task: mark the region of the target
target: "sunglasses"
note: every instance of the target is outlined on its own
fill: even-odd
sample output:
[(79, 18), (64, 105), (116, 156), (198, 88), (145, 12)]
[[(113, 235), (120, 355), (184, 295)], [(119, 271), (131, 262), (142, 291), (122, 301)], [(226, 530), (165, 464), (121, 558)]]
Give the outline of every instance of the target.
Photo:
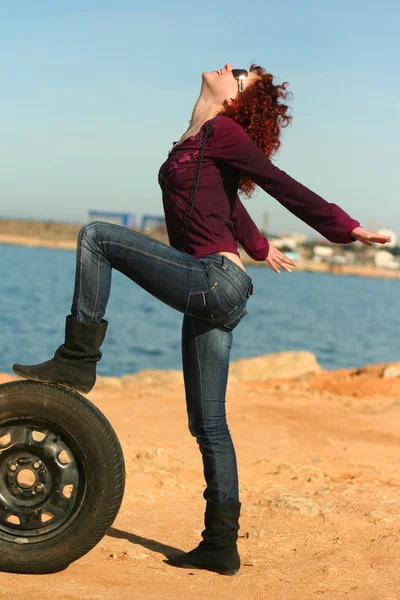
[(248, 76), (248, 71), (244, 69), (232, 69), (232, 74), (234, 78), (238, 80), (239, 93), (240, 92), (244, 91), (244, 86), (245, 80)]

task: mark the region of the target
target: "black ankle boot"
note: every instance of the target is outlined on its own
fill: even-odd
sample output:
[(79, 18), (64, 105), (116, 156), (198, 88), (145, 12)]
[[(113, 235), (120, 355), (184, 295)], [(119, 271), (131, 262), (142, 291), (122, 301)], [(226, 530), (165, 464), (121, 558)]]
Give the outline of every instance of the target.
[(241, 503), (231, 502), (215, 502), (207, 501), (205, 516), (205, 529), (202, 533), (203, 538), (198, 547), (191, 551), (175, 558), (169, 558), (169, 564), (179, 567), (205, 569), (213, 571), (223, 575), (234, 575), (240, 568), (240, 559), (237, 548), (237, 542), (239, 526), (239, 521)]
[(13, 371), (20, 376), (35, 381), (58, 384), (75, 390), (79, 392), (88, 393), (94, 386), (96, 379), (96, 364), (100, 359), (102, 355), (100, 347), (105, 337), (108, 322), (104, 320), (99, 324), (90, 324), (72, 320), (69, 315), (66, 319), (65, 336), (65, 342), (56, 350), (53, 359), (40, 364), (27, 366), (18, 364), (13, 364)]

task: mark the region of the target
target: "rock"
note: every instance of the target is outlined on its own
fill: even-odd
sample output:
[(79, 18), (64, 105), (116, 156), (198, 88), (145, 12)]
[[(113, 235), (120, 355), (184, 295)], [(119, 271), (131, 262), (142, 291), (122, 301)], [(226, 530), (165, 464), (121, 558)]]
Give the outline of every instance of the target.
[(372, 364), (366, 365), (353, 370), (348, 374), (352, 377), (365, 376), (376, 378), (377, 377), (382, 377), (385, 369), (387, 365), (383, 364)]
[(281, 508), (291, 509), (299, 512), (299, 513), (313, 516), (317, 516), (323, 512), (330, 510), (326, 504), (322, 505), (315, 504), (310, 498), (296, 497), (281, 493), (276, 499), (270, 503), (278, 508), (283, 507)]
[(230, 374), (243, 381), (256, 380), (265, 380), (273, 378), (294, 378), (304, 376), (311, 377), (311, 373), (318, 373), (324, 370), (318, 363), (316, 357), (313, 353), (306, 351), (300, 351), (298, 352), (282, 352), (251, 358), (238, 359), (231, 364), (230, 369)]
[(297, 382), (300, 383), (308, 383), (312, 381), (317, 375), (317, 373), (315, 372), (308, 371), (297, 377)]
[(164, 455), (164, 452), (162, 448), (156, 448), (149, 450), (145, 450), (136, 454), (136, 458), (140, 460), (143, 459), (149, 459), (158, 458)]
[(176, 385), (183, 385), (183, 375), (182, 371), (174, 370), (143, 370), (139, 372), (121, 377), (123, 385), (129, 384), (128, 385), (139, 383), (155, 386)]
[(384, 370), (382, 376), (385, 379), (389, 379), (396, 378), (400, 377), (400, 362), (396, 362), (387, 365)]
[(137, 549), (130, 549), (126, 552), (126, 556), (132, 559), (143, 560), (150, 558), (148, 554)]
[[(266, 380), (272, 378), (289, 378), (304, 377), (304, 382), (310, 381), (316, 374), (323, 370), (313, 353), (305, 351), (297, 352), (282, 352), (245, 359), (239, 359), (230, 364), (229, 382), (232, 386), (240, 381), (253, 380)], [(123, 376), (121, 380), (124, 385), (144, 384), (152, 386), (183, 385), (183, 374), (181, 370), (143, 370), (139, 372)]]

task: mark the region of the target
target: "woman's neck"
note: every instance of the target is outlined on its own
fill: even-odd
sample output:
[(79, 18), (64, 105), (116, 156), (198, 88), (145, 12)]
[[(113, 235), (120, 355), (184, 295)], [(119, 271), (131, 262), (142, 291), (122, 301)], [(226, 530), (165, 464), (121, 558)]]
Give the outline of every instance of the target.
[(222, 105), (214, 104), (206, 100), (200, 96), (196, 102), (193, 110), (189, 127), (192, 128), (199, 125), (201, 126), (204, 122), (212, 118), (218, 114), (223, 109)]
[(211, 103), (211, 102), (204, 99), (201, 94), (194, 107), (188, 129), (184, 133), (181, 138), (182, 139), (188, 134), (193, 135), (198, 132), (204, 123), (208, 120), (214, 117), (221, 112), (224, 106)]

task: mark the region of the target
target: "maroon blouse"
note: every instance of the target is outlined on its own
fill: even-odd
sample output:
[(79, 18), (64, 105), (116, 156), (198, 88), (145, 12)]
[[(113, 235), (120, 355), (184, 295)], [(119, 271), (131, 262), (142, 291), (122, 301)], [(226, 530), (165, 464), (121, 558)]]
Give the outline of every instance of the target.
[[(228, 117), (220, 115), (209, 120), (213, 125), (206, 143), (202, 169), (185, 252), (199, 258), (208, 254), (224, 251), (238, 254), (237, 241), (241, 244), (246, 252), (255, 260), (265, 260), (268, 254), (269, 246), (268, 240), (261, 234), (240, 200), (238, 190), (241, 174), (246, 174), (258, 185), (277, 200), (292, 213), (317, 231), (331, 242), (343, 244), (351, 243), (350, 232), (361, 224), (352, 218), (338, 206), (325, 200), (275, 166), (255, 144), (241, 126)], [(173, 146), (168, 158), (160, 168), (159, 178), (170, 246), (182, 251), (191, 191), (205, 124), (198, 133)]]

